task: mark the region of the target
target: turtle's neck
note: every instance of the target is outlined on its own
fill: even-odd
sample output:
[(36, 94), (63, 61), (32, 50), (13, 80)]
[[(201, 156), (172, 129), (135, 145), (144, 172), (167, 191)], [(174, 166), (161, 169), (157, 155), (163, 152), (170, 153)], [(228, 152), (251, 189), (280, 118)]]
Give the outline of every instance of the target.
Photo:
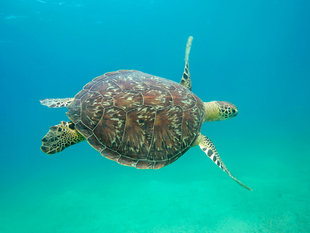
[(205, 117), (205, 121), (215, 121), (220, 120), (219, 117), (219, 108), (217, 102), (218, 101), (213, 101), (209, 102), (204, 102)]

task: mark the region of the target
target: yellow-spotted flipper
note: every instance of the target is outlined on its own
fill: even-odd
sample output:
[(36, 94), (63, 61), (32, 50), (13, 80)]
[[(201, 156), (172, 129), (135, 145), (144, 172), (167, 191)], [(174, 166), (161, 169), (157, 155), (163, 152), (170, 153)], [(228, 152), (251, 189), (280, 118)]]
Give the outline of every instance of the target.
[(186, 87), (190, 90), (192, 90), (191, 77), (190, 78), (189, 67), (189, 56), (191, 48), (193, 38), (191, 35), (188, 39), (186, 46), (185, 57), (185, 65), (183, 75), (180, 84)]
[(200, 134), (197, 139), (195, 145), (199, 144), (198, 145), (214, 163), (225, 172), (234, 180), (240, 185), (248, 190), (250, 190), (251, 192), (252, 189), (245, 185), (233, 176), (222, 161), (214, 145), (211, 140), (207, 137), (203, 135)]
[(40, 102), (41, 104), (49, 107), (50, 108), (59, 108), (68, 106), (74, 99), (75, 98), (55, 98), (53, 99), (46, 99), (40, 100)]
[(71, 122), (67, 122), (61, 121), (60, 124), (51, 127), (47, 134), (42, 138), (42, 143), (41, 150), (47, 154), (54, 154), (63, 150), (68, 147), (77, 143), (85, 140), (85, 138), (75, 129), (75, 125)]

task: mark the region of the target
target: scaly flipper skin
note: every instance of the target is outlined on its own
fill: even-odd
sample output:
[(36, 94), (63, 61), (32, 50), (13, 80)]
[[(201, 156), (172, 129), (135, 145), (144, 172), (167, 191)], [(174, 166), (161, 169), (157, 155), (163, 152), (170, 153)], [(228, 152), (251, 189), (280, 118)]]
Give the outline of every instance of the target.
[(59, 108), (68, 106), (74, 99), (75, 98), (56, 98), (54, 99), (46, 99), (40, 100), (40, 102), (41, 104), (49, 107), (50, 108)]
[(60, 124), (51, 127), (47, 134), (42, 138), (42, 142), (41, 150), (47, 154), (54, 154), (63, 150), (68, 147), (77, 143), (85, 140), (85, 138), (75, 129), (75, 125), (71, 122), (67, 122), (61, 121)]
[(214, 163), (225, 172), (234, 180), (240, 185), (248, 190), (252, 191), (252, 189), (242, 183), (233, 176), (222, 161), (214, 145), (211, 140), (207, 137), (203, 135), (200, 134), (197, 139), (196, 142), (199, 146)]
[(188, 39), (186, 46), (185, 59), (185, 66), (184, 71), (180, 84), (186, 87), (190, 90), (192, 90), (191, 77), (190, 78), (189, 67), (189, 56), (192, 42), (193, 38), (191, 35)]

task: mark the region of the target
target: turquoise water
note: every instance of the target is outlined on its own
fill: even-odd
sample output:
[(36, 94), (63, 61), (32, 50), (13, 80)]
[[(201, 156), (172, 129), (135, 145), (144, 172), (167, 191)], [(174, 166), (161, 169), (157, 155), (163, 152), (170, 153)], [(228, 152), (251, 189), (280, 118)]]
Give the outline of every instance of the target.
[[(301, 0), (207, 1), (119, 0), (109, 1), (81, 0), (77, 1), (63, 0), (5, 0), (0, 2), (0, 75), (1, 79), (0, 150), (0, 233), (13, 233), (156, 232), (310, 232), (310, 173), (309, 169), (310, 157), (309, 92), (310, 62), (310, 2)], [(212, 139), (226, 165), (235, 176), (254, 190), (249, 192), (238, 185), (212, 163), (198, 147), (192, 148), (176, 162), (159, 170), (138, 170), (120, 165), (102, 157), (85, 142), (71, 147), (61, 153), (49, 156), (40, 151), (41, 140), (49, 127), (67, 119), (64, 109), (49, 109), (40, 105), (39, 100), (44, 98), (73, 96), (91, 79), (106, 72), (122, 69), (135, 69), (179, 82), (183, 71), (185, 45), (188, 35), (193, 35), (194, 39), (190, 59), (190, 68), (193, 84), (193, 92), (205, 101), (226, 100), (238, 106), (239, 114), (236, 118), (223, 122), (212, 122), (204, 125), (201, 131)]]

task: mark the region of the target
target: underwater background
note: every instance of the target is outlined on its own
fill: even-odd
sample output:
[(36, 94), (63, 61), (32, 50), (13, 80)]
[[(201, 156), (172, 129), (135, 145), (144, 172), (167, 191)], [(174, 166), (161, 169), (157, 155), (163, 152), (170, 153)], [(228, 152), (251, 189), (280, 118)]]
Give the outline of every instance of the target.
[[(235, 0), (196, 0), (188, 1), (166, 0), (1, 0), (0, 5), (0, 51), (1, 103), (0, 126), (0, 233), (161, 232), (230, 232), (310, 232), (310, 148), (310, 103), (310, 2), (305, 0)], [(185, 45), (189, 35), (194, 37), (190, 58), (190, 69), (194, 93), (204, 101), (221, 100), (232, 102), (238, 107), (239, 115), (228, 121), (204, 123), (201, 132), (211, 138), (228, 168), (239, 179), (252, 188), (252, 193), (240, 186), (214, 165), (198, 147), (192, 148), (173, 164), (158, 170), (140, 170), (120, 165), (103, 157), (85, 142), (71, 147), (58, 154), (48, 156), (40, 151), (41, 139), (51, 126), (67, 120), (66, 109), (49, 109), (39, 103), (40, 98), (73, 97), (85, 84), (103, 73), (123, 69), (134, 69), (179, 82), (183, 73)]]

